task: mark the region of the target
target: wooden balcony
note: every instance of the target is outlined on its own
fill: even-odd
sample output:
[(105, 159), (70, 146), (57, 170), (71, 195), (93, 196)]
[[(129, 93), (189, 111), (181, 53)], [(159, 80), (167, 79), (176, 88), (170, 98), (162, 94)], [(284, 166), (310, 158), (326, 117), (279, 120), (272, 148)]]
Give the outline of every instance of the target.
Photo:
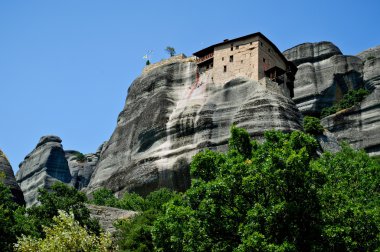
[(196, 63), (199, 64), (200, 64), (209, 60), (213, 59), (213, 57), (214, 53), (210, 53), (202, 57), (198, 58), (197, 57)]

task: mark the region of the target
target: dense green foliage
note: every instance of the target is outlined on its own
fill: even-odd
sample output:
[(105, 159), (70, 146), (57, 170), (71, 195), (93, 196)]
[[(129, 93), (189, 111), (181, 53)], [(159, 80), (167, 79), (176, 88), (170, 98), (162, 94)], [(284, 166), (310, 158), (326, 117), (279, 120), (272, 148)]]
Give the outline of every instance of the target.
[(321, 116), (321, 117), (325, 117), (344, 109), (349, 108), (361, 102), (369, 93), (368, 91), (362, 88), (355, 90), (351, 90), (346, 94), (343, 97), (338, 103), (333, 105), (333, 106), (322, 109)]
[(121, 199), (117, 199), (110, 190), (104, 189), (100, 189), (94, 192), (92, 203), (100, 205), (122, 208), (122, 209), (138, 211), (139, 213), (136, 218), (119, 221), (115, 224), (118, 230), (116, 238), (119, 249), (123, 251), (153, 251), (152, 232), (153, 224), (157, 217), (163, 214), (165, 209), (164, 204), (174, 198), (179, 198), (178, 194), (166, 188), (162, 188), (149, 194), (146, 198), (144, 198), (134, 193), (125, 193)]
[(9, 188), (4, 185), (2, 181), (0, 183), (0, 248), (4, 251), (11, 251), (13, 242), (16, 242), (16, 235), (19, 235), (18, 231), (16, 227), (17, 220), (17, 216), (15, 214), (19, 206), (13, 201), (11, 192)]
[(310, 116), (305, 116), (303, 120), (303, 127), (305, 132), (314, 135), (319, 135), (323, 133), (323, 127), (320, 122), (320, 119)]
[(9, 188), (0, 183), (0, 245), (3, 251), (12, 251), (13, 243), (17, 242), (17, 237), (23, 235), (38, 238), (44, 238), (43, 226), (50, 227), (52, 223), (53, 218), (58, 215), (59, 210), (63, 210), (67, 213), (72, 212), (76, 221), (82, 226), (87, 228), (92, 233), (99, 234), (100, 228), (98, 221), (90, 218), (89, 210), (84, 206), (87, 199), (83, 193), (79, 192), (73, 187), (69, 187), (62, 183), (55, 183), (50, 190), (40, 189), (38, 198), (41, 204), (27, 209), (23, 206), (19, 206), (12, 201), (12, 195)]
[(105, 252), (110, 251), (112, 242), (109, 234), (100, 233), (98, 236), (90, 232), (76, 221), (73, 214), (69, 214), (60, 210), (58, 216), (54, 216), (52, 220), (54, 224), (50, 227), (44, 226), (43, 229), (45, 239), (28, 236), (23, 236), (19, 238), (17, 244), (15, 244), (15, 251), (24, 252), (64, 252), (68, 251), (95, 252)]

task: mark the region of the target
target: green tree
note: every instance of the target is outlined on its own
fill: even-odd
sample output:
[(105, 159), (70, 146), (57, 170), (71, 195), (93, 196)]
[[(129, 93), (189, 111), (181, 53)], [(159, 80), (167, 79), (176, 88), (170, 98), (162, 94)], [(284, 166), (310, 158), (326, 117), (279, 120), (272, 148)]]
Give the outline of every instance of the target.
[(16, 221), (14, 213), (19, 207), (14, 201), (9, 187), (5, 186), (1, 180), (0, 182), (0, 248), (4, 251), (12, 251), (12, 247), (14, 242), (16, 242), (17, 229), (15, 229)]
[(332, 251), (374, 251), (380, 248), (380, 213), (379, 209), (380, 203), (380, 165), (363, 151), (356, 151), (352, 149), (346, 143), (342, 147), (342, 151), (334, 155), (326, 152), (322, 157), (314, 162), (313, 167), (323, 173), (326, 181), (323, 187), (318, 190), (319, 201), (322, 206), (322, 233), (323, 243), (325, 250)]
[(242, 130), (232, 127), (228, 154), (213, 154), (209, 151), (201, 152), (193, 158), (194, 162), (191, 167), (193, 176), (191, 188), (179, 199), (172, 200), (167, 204), (165, 213), (157, 218), (152, 231), (155, 248), (159, 251), (239, 251), (310, 250), (317, 245), (320, 237), (320, 206), (317, 200), (317, 190), (321, 185), (322, 179), (319, 172), (311, 169), (310, 163), (316, 153), (317, 143), (314, 138), (301, 132), (295, 132), (288, 134), (272, 131), (264, 133), (266, 141), (262, 144), (251, 142), (248, 134)]
[(167, 46), (165, 50), (170, 56), (171, 57), (173, 57), (176, 53), (175, 48), (170, 46)]
[(41, 204), (27, 209), (27, 214), (29, 218), (29, 222), (32, 222), (35, 227), (39, 230), (38, 234), (42, 234), (42, 226), (49, 226), (53, 217), (58, 215), (58, 211), (62, 210), (67, 213), (72, 212), (76, 221), (81, 225), (88, 228), (92, 232), (96, 234), (100, 233), (100, 226), (97, 220), (90, 217), (90, 212), (85, 205), (87, 198), (85, 194), (77, 190), (73, 187), (68, 186), (60, 182), (56, 182), (49, 190), (43, 189), (39, 189), (38, 199)]
[(64, 211), (60, 210), (58, 212), (58, 216), (53, 217), (54, 224), (50, 227), (46, 226), (43, 227), (44, 237), (43, 239), (29, 236), (23, 236), (17, 240), (19, 241), (15, 246), (15, 251), (24, 252), (49, 252), (53, 251), (58, 252), (75, 251), (90, 252), (95, 251), (100, 252), (104, 251), (105, 252), (109, 251), (112, 243), (109, 234), (100, 233), (99, 236), (89, 232), (74, 219), (74, 214), (69, 214)]

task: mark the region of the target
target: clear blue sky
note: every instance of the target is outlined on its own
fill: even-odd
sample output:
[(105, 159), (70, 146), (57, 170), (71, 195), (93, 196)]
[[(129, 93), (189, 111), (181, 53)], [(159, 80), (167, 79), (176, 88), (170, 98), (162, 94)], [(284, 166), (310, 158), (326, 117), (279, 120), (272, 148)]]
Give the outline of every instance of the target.
[(35, 146), (42, 135), (53, 134), (60, 136), (65, 149), (75, 149), (85, 153), (93, 152), (104, 140), (108, 140), (116, 125), (117, 114), (122, 110), (130, 83), (140, 74), (144, 64), (143, 55), (149, 50), (153, 50), (152, 62), (168, 57), (163, 50), (168, 44), (186, 55), (227, 38), (232, 38), (260, 31), (276, 44), (281, 51), (303, 42), (332, 41), (346, 54), (354, 55), (366, 49), (380, 44), (379, 17), (380, 1), (324, 1), (270, 1), (266, 0), (202, 1), (177, 1), (77, 0), (54, 1), (50, 0), (0, 0), (0, 147), (7, 154), (15, 171), (22, 160)]

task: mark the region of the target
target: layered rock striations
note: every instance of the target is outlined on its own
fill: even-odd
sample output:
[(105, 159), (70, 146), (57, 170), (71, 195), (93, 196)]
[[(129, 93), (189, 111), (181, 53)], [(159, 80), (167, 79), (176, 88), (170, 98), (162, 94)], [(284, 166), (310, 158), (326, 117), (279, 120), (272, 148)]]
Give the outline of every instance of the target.
[(160, 187), (167, 187), (179, 190), (184, 190), (189, 187), (190, 180), (188, 167), (191, 157), (196, 153), (205, 148), (225, 150), (229, 135), (229, 128), (234, 123), (238, 126), (246, 128), (253, 137), (261, 137), (265, 130), (276, 129), (284, 131), (289, 131), (300, 129), (300, 114), (292, 100), (283, 94), (277, 84), (270, 81), (258, 82), (246, 79), (235, 79), (227, 83), (196, 83), (196, 66), (194, 62), (182, 61), (158, 67), (143, 74), (132, 83), (124, 108), (118, 117), (117, 126), (110, 139), (105, 145), (94, 173), (87, 189), (89, 193), (100, 187), (109, 188), (119, 195), (126, 191), (134, 191), (143, 195)]
[(363, 60), (363, 78), (366, 88), (372, 92), (360, 103), (360, 104), (327, 117), (322, 120), (322, 125), (333, 133), (339, 141), (345, 141), (351, 144), (355, 148), (360, 149), (364, 149), (371, 155), (380, 155), (380, 46), (366, 50), (357, 56)]
[(14, 201), (20, 204), (25, 204), (25, 202), (23, 194), (19, 186), (16, 181), (12, 168), (9, 161), (6, 156), (0, 148), (0, 172), (4, 177), (0, 179), (4, 184), (5, 185), (9, 187), (13, 196)]
[(89, 183), (92, 175), (98, 162), (104, 143), (97, 149), (96, 153), (91, 153), (83, 155), (83, 158), (79, 160), (78, 156), (80, 152), (72, 150), (65, 150), (65, 156), (68, 162), (68, 164), (72, 178), (70, 184), (79, 190), (86, 188)]
[(40, 140), (35, 149), (25, 157), (24, 161), (20, 164), (19, 169), (16, 175), (16, 179), (23, 192), (27, 206), (31, 206), (37, 203), (38, 188), (49, 188), (54, 182), (61, 181), (65, 183), (70, 183), (71, 179), (68, 163), (65, 157), (65, 153), (62, 147), (60, 138), (56, 136), (43, 136)]
[(296, 64), (298, 68), (295, 78), (294, 85), (294, 100), (301, 113), (309, 115), (319, 115), (320, 111), (325, 107), (332, 106), (335, 101), (339, 101), (345, 93), (352, 89), (357, 89), (363, 85), (363, 62), (359, 57), (342, 55), (341, 51), (335, 45), (330, 42), (321, 42), (317, 43), (305, 43), (286, 50), (284, 54), (286, 58)]

